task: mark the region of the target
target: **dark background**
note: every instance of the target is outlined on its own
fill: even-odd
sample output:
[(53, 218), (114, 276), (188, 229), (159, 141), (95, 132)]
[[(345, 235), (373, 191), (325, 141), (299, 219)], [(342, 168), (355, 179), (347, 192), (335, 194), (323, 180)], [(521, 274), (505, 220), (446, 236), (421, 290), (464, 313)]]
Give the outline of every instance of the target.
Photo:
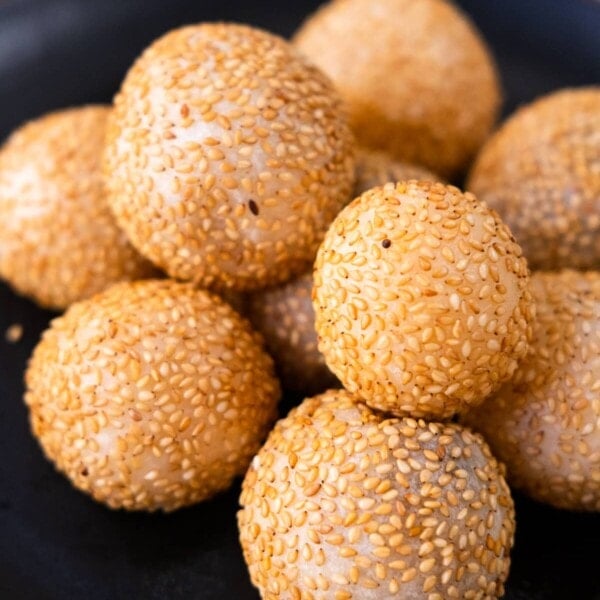
[[(238, 543), (234, 515), (240, 486), (210, 502), (170, 515), (128, 514), (106, 510), (75, 490), (44, 459), (29, 431), (22, 400), (22, 375), (28, 356), (52, 314), (15, 295), (0, 283), (0, 600), (111, 599), (257, 599), (246, 573)], [(291, 34), (317, 1), (125, 0), (0, 0), (0, 139), (25, 120), (59, 107), (110, 100), (131, 60), (154, 38), (176, 25), (204, 20), (235, 20), (255, 24), (287, 36)], [(600, 3), (590, 0), (461, 0), (460, 4), (471, 14), (488, 39), (498, 59), (505, 88), (505, 113), (541, 94), (562, 87), (600, 82)], [(556, 511), (517, 496), (517, 538), (507, 600), (600, 600), (600, 517)], [(20, 343), (8, 344), (3, 333), (12, 323), (22, 323), (25, 333)]]

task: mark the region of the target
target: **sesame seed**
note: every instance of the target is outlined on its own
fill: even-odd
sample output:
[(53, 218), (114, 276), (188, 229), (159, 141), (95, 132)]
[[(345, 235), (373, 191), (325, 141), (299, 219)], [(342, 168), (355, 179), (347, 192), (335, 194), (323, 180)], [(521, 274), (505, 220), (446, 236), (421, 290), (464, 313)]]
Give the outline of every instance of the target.
[(251, 198), (248, 202), (249, 208), (252, 213), (256, 216), (259, 214), (259, 209), (257, 203), (252, 199)]
[[(495, 453), (506, 465), (509, 479), (513, 485), (538, 500), (564, 509), (600, 511), (600, 474), (598, 458), (600, 454), (600, 402), (595, 384), (600, 363), (596, 358), (600, 345), (600, 276), (597, 272), (579, 273), (571, 270), (557, 273), (534, 272), (531, 281), (531, 288), (536, 307), (532, 344), (527, 354), (516, 369), (511, 381), (505, 384), (481, 408), (475, 408), (464, 416), (465, 422), (485, 435)], [(477, 478), (484, 475), (476, 471)]]
[(45, 307), (62, 310), (73, 302), (90, 296), (119, 281), (139, 279), (155, 275), (157, 271), (136, 252), (117, 225), (108, 205), (101, 170), (101, 154), (109, 111), (109, 106), (87, 106), (51, 113), (26, 124), (14, 132), (0, 149), (0, 276), (10, 282), (15, 289)]
[(353, 140), (341, 102), (330, 81), (281, 38), (250, 26), (220, 23), (204, 23), (173, 30), (154, 42), (137, 60), (123, 82), (109, 120), (104, 169), (110, 203), (118, 221), (139, 251), (176, 279), (187, 280), (220, 290), (252, 291), (283, 283), (309, 269), (317, 248), (333, 218), (350, 197), (354, 178)]
[[(24, 399), (30, 410), (33, 429), (48, 457), (79, 488), (113, 508), (170, 511), (205, 499), (230, 486), (234, 477), (243, 473), (274, 419), (279, 392), (273, 364), (247, 322), (217, 296), (174, 281), (147, 281), (119, 284), (92, 298), (72, 305), (64, 315), (54, 320), (35, 350), (26, 374), (27, 391)], [(114, 362), (99, 363), (100, 356), (113, 356)], [(115, 361), (119, 364), (118, 379), (110, 370)], [(90, 344), (78, 343), (89, 338)]]
[[(500, 219), (472, 195), (439, 183), (411, 181), (385, 185), (363, 193), (338, 214), (320, 247), (315, 264), (313, 300), (319, 347), (329, 368), (345, 386), (371, 406), (394, 414), (445, 418), (476, 405), (511, 376), (528, 347), (533, 316), (527, 265), (516, 242)], [(501, 269), (480, 267), (488, 262), (488, 248), (493, 244), (506, 259)], [(439, 249), (427, 244), (428, 233), (444, 240)], [(442, 265), (446, 274), (442, 279), (436, 275)], [(451, 225), (459, 222), (460, 233)], [(366, 258), (357, 264), (355, 256)]]
[[(238, 518), (240, 537), (252, 581), (266, 598), (274, 576), (284, 589), (325, 590), (333, 597), (389, 597), (390, 590), (402, 597), (415, 597), (438, 592), (441, 598), (476, 596), (483, 586), (501, 590), (508, 573), (510, 551), (514, 533), (514, 508), (501, 468), (480, 436), (456, 424), (431, 422), (410, 418), (391, 418), (370, 409), (346, 390), (332, 390), (308, 399), (277, 424), (248, 470), (243, 483)], [(274, 565), (272, 558), (278, 546), (298, 548), (301, 559)], [(393, 505), (383, 498), (380, 490), (395, 491), (398, 499)], [(397, 479), (399, 460), (410, 466), (408, 473)], [(294, 523), (294, 529), (282, 528), (280, 523)], [(480, 475), (469, 479), (468, 475), (476, 470)], [(462, 497), (479, 498), (477, 504)], [(429, 481), (440, 482), (437, 489)], [(341, 483), (351, 478), (351, 485)]]
[(14, 323), (7, 328), (5, 332), (5, 340), (9, 343), (16, 343), (20, 341), (23, 335), (23, 326), (19, 323)]

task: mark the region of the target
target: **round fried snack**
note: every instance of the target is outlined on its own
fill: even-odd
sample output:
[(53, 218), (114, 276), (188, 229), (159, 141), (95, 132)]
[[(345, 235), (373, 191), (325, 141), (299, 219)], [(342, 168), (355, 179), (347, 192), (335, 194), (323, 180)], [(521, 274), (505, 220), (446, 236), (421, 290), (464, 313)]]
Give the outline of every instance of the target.
[(162, 267), (170, 276), (218, 289), (253, 290), (284, 282), (309, 268), (327, 227), (351, 194), (354, 176), (354, 143), (338, 96), (328, 79), (283, 39), (260, 30), (242, 25), (208, 23), (176, 29), (154, 42), (133, 65), (115, 99), (115, 108), (109, 127), (105, 157), (105, 169), (111, 204), (118, 220), (140, 252)]
[(348, 105), (351, 125), (360, 144), (387, 151), (400, 161), (423, 165), (444, 177), (450, 178), (464, 170), (493, 127), (499, 111), (501, 97), (498, 76), (490, 51), (470, 20), (451, 3), (441, 0), (339, 0), (326, 4), (305, 22), (295, 36), (294, 44), (333, 80)]
[(496, 456), (505, 463), (511, 484), (537, 500), (562, 509), (600, 511), (600, 354), (600, 274), (596, 272), (583, 273), (565, 271), (560, 273), (533, 273), (531, 286), (537, 308), (537, 316), (533, 326), (534, 336), (529, 352), (522, 361), (512, 379), (482, 405), (464, 416), (465, 422), (485, 435)]
[(368, 408), (344, 390), (336, 390), (305, 401), (277, 425), (251, 465), (243, 483), (238, 520), (241, 543), (252, 581), (264, 600), (318, 597), (353, 599), (421, 598), (431, 600), (450, 598), (473, 598), (492, 599), (501, 597), (508, 572), (515, 525), (513, 502), (503, 475), (504, 467), (494, 459), (482, 437), (456, 424), (431, 422), (406, 418), (389, 418)]
[(169, 511), (204, 500), (229, 487), (234, 477), (244, 472), (275, 419), (279, 390), (271, 358), (263, 350), (261, 337), (251, 330), (249, 323), (217, 296), (178, 282), (151, 281), (119, 284), (92, 298), (72, 305), (65, 315), (54, 320), (33, 353), (26, 375), (26, 396), (32, 428), (47, 457), (70, 479), (74, 486), (114, 509)]
[(88, 297), (119, 281), (138, 279), (158, 274), (156, 270), (133, 249), (126, 236), (118, 227), (108, 205), (101, 170), (101, 155), (109, 110), (108, 106), (88, 106), (51, 113), (28, 123), (13, 133), (0, 150), (0, 276), (5, 279), (20, 293), (30, 297), (43, 306), (61, 311), (74, 302)]
[(557, 270), (562, 268), (589, 269), (600, 269), (600, 87), (563, 90), (542, 98), (520, 110), (508, 120), (483, 148), (470, 175), (467, 188), (500, 213), (521, 245), (532, 269)]
[(333, 223), (317, 255), (314, 276), (314, 304), (319, 345), (327, 363), (347, 390), (357, 394), (370, 406), (402, 416), (443, 419), (478, 404), (512, 375), (527, 350), (534, 308), (528, 288), (529, 276), (526, 262), (508, 228), (495, 213), (470, 194), (442, 184), (412, 181), (378, 187), (363, 194), (342, 210)]

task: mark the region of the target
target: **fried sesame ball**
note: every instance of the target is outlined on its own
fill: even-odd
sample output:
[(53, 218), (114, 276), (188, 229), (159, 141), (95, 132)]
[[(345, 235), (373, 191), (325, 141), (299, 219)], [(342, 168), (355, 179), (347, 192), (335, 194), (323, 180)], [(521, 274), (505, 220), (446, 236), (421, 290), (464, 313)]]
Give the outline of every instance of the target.
[(508, 572), (515, 525), (513, 504), (502, 465), (492, 456), (482, 437), (456, 424), (429, 422), (407, 418), (388, 418), (360, 403), (345, 390), (330, 391), (304, 402), (277, 425), (253, 461), (243, 483), (238, 520), (241, 542), (252, 580), (264, 600), (327, 598), (338, 600), (371, 600), (392, 598), (433, 600), (460, 599), (489, 599), (501, 597)]
[(409, 181), (370, 190), (349, 204), (333, 222), (316, 258), (313, 295), (319, 344), (327, 363), (346, 388), (364, 399), (370, 406), (402, 416), (445, 418), (479, 403), (514, 373), (518, 360), (527, 352), (533, 309), (527, 264), (510, 232), (497, 215), (469, 193), (438, 183)]
[(109, 108), (105, 106), (85, 106), (51, 113), (26, 124), (11, 135), (0, 150), (0, 276), (5, 279), (20, 293), (30, 297), (45, 307), (62, 310), (73, 302), (90, 296), (121, 280), (133, 280), (153, 275), (157, 272), (135, 251), (117, 225), (107, 203), (101, 170), (101, 153)]
[(506, 463), (510, 483), (537, 500), (563, 509), (600, 511), (600, 273), (566, 271), (559, 273), (534, 273), (532, 277), (532, 291), (537, 307), (537, 316), (533, 326), (534, 338), (529, 351), (510, 381), (479, 407), (465, 415), (465, 421), (484, 434), (496, 456)]
[(397, 182), (415, 179), (436, 182), (442, 182), (439, 177), (423, 167), (400, 162), (393, 159), (388, 153), (359, 148), (356, 155), (355, 185), (353, 198), (375, 187), (383, 185), (389, 182)]
[(263, 334), (268, 348), (276, 363), (283, 387), (289, 390), (306, 394), (317, 393), (340, 384), (325, 363), (323, 355), (319, 352), (317, 336), (315, 329), (315, 316), (311, 298), (313, 282), (312, 271), (282, 286), (254, 294), (250, 299), (248, 305), (248, 316), (254, 326)]
[(281, 38), (247, 26), (220, 23), (190, 26), (172, 31), (153, 43), (132, 66), (115, 101), (115, 108), (108, 132), (105, 167), (112, 206), (119, 222), (139, 250), (174, 277), (218, 289), (251, 290), (284, 282), (309, 268), (328, 225), (350, 196), (354, 177), (354, 143), (338, 96), (328, 79)]
[(338, 0), (326, 4), (307, 20), (295, 36), (294, 44), (330, 76), (348, 104), (351, 125), (360, 143), (365, 146), (388, 151), (398, 160), (423, 165), (445, 177), (451, 177), (464, 169), (489, 133), (497, 117), (501, 98), (499, 81), (492, 56), (474, 25), (453, 3), (440, 0)]
[(600, 269), (600, 87), (587, 88), (563, 90), (542, 98), (518, 111), (503, 126), (484, 146), (470, 175), (467, 187), (501, 214), (520, 243), (532, 269), (555, 270), (567, 267), (578, 269)]
[(273, 373), (272, 361), (262, 348), (262, 340), (230, 306), (216, 296), (173, 281), (148, 281), (118, 284), (92, 298), (72, 305), (64, 316), (54, 320), (34, 352), (27, 371), (25, 401), (29, 408), (32, 429), (48, 458), (81, 490), (112, 508), (170, 511), (208, 498), (231, 485), (232, 479), (244, 472), (275, 418), (279, 387)]

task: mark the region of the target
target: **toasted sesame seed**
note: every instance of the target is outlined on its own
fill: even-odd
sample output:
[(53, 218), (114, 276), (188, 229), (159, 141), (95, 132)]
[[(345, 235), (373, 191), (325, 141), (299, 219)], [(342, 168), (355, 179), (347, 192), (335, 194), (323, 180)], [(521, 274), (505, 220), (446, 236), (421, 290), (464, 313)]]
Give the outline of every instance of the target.
[[(316, 256), (313, 297), (319, 346), (329, 367), (346, 388), (374, 407), (396, 414), (445, 418), (479, 403), (511, 375), (527, 349), (533, 315), (527, 265), (516, 242), (499, 218), (470, 194), (442, 184), (412, 181), (372, 189), (353, 201), (337, 216)], [(487, 251), (493, 244), (505, 258), (501, 268), (480, 269), (489, 260)], [(443, 246), (432, 250), (426, 240), (428, 231), (441, 235)], [(435, 272), (442, 266), (446, 275), (440, 279)], [(495, 289), (495, 293), (480, 294), (480, 289)], [(460, 230), (444, 225), (460, 223)], [(366, 261), (357, 264), (355, 256), (363, 257)]]
[(248, 204), (249, 208), (252, 214), (256, 216), (259, 214), (259, 209), (257, 204), (253, 199), (249, 199)]
[(10, 343), (16, 343), (20, 341), (23, 335), (24, 330), (22, 324), (18, 323), (14, 323), (7, 328), (5, 332), (5, 340)]
[[(514, 529), (514, 508), (500, 465), (493, 457), (482, 438), (456, 424), (387, 417), (370, 409), (345, 390), (333, 390), (306, 400), (277, 425), (251, 464), (242, 487), (238, 517), (240, 537), (251, 578), (264, 598), (278, 598), (269, 589), (275, 575), (284, 589), (298, 589), (300, 594), (326, 589), (331, 597), (368, 598), (411, 597), (469, 598), (481, 595), (481, 589), (494, 590), (481, 597), (495, 598), (503, 593), (503, 584), (507, 576)], [(328, 480), (326, 473), (340, 469), (332, 460), (340, 451), (347, 471), (353, 474), (353, 486), (340, 487), (341, 477)], [(297, 548), (302, 559), (274, 565), (272, 558), (278, 546)], [(391, 510), (376, 510), (386, 504), (377, 491), (383, 481), (402, 498)], [(338, 490), (334, 496), (318, 479), (307, 490), (303, 476), (297, 481), (293, 474), (308, 473), (313, 462), (320, 478)], [(430, 470), (430, 479), (442, 480), (438, 503), (428, 505), (433, 490), (422, 483), (421, 474)], [(402, 485), (395, 478), (397, 460), (406, 460), (415, 466)], [(464, 491), (482, 500), (477, 506), (461, 498)], [(348, 442), (353, 439), (371, 441), (359, 450)], [(445, 496), (453, 492), (457, 504), (448, 503)], [(278, 527), (281, 522), (295, 523), (293, 529)], [(311, 521), (326, 533), (319, 536)], [(431, 463), (429, 456), (442, 457)], [(486, 477), (470, 475), (476, 471)], [(306, 515), (310, 499), (310, 517)], [(389, 447), (392, 436), (397, 441)], [(288, 501), (281, 502), (283, 492)]]
[(108, 205), (101, 172), (101, 153), (109, 110), (108, 106), (88, 106), (51, 113), (28, 123), (12, 134), (0, 150), (0, 275), (19, 292), (32, 298), (42, 306), (62, 310), (73, 302), (90, 296), (119, 281), (139, 279), (156, 274), (155, 269), (136, 252), (116, 223)]
[[(243, 473), (274, 419), (279, 390), (271, 359), (262, 349), (261, 339), (229, 305), (214, 295), (174, 281), (148, 281), (118, 284), (91, 299), (73, 304), (63, 316), (54, 320), (36, 348), (27, 371), (25, 401), (30, 411), (32, 428), (48, 458), (79, 488), (113, 508), (170, 511), (205, 499), (228, 487), (235, 476)], [(117, 373), (109, 362), (99, 367), (99, 356), (109, 355), (120, 365)], [(166, 363), (175, 376), (164, 378), (158, 373)]]
[(104, 165), (110, 202), (118, 221), (140, 252), (165, 269), (170, 276), (220, 289), (250, 291), (282, 283), (307, 270), (331, 220), (350, 197), (354, 176), (353, 139), (339, 98), (330, 81), (283, 39), (252, 27), (223, 23), (206, 23), (173, 30), (153, 43), (135, 62), (117, 95), (109, 123)]
[(519, 365), (511, 381), (505, 384), (480, 407), (465, 414), (465, 422), (483, 433), (497, 456), (506, 464), (508, 476), (512, 484), (538, 500), (560, 508), (595, 511), (600, 510), (600, 389), (594, 384), (600, 377), (600, 274), (594, 272), (582, 273), (563, 271), (559, 273), (533, 273), (531, 287), (537, 310), (536, 319), (533, 325), (533, 341), (528, 353)]

